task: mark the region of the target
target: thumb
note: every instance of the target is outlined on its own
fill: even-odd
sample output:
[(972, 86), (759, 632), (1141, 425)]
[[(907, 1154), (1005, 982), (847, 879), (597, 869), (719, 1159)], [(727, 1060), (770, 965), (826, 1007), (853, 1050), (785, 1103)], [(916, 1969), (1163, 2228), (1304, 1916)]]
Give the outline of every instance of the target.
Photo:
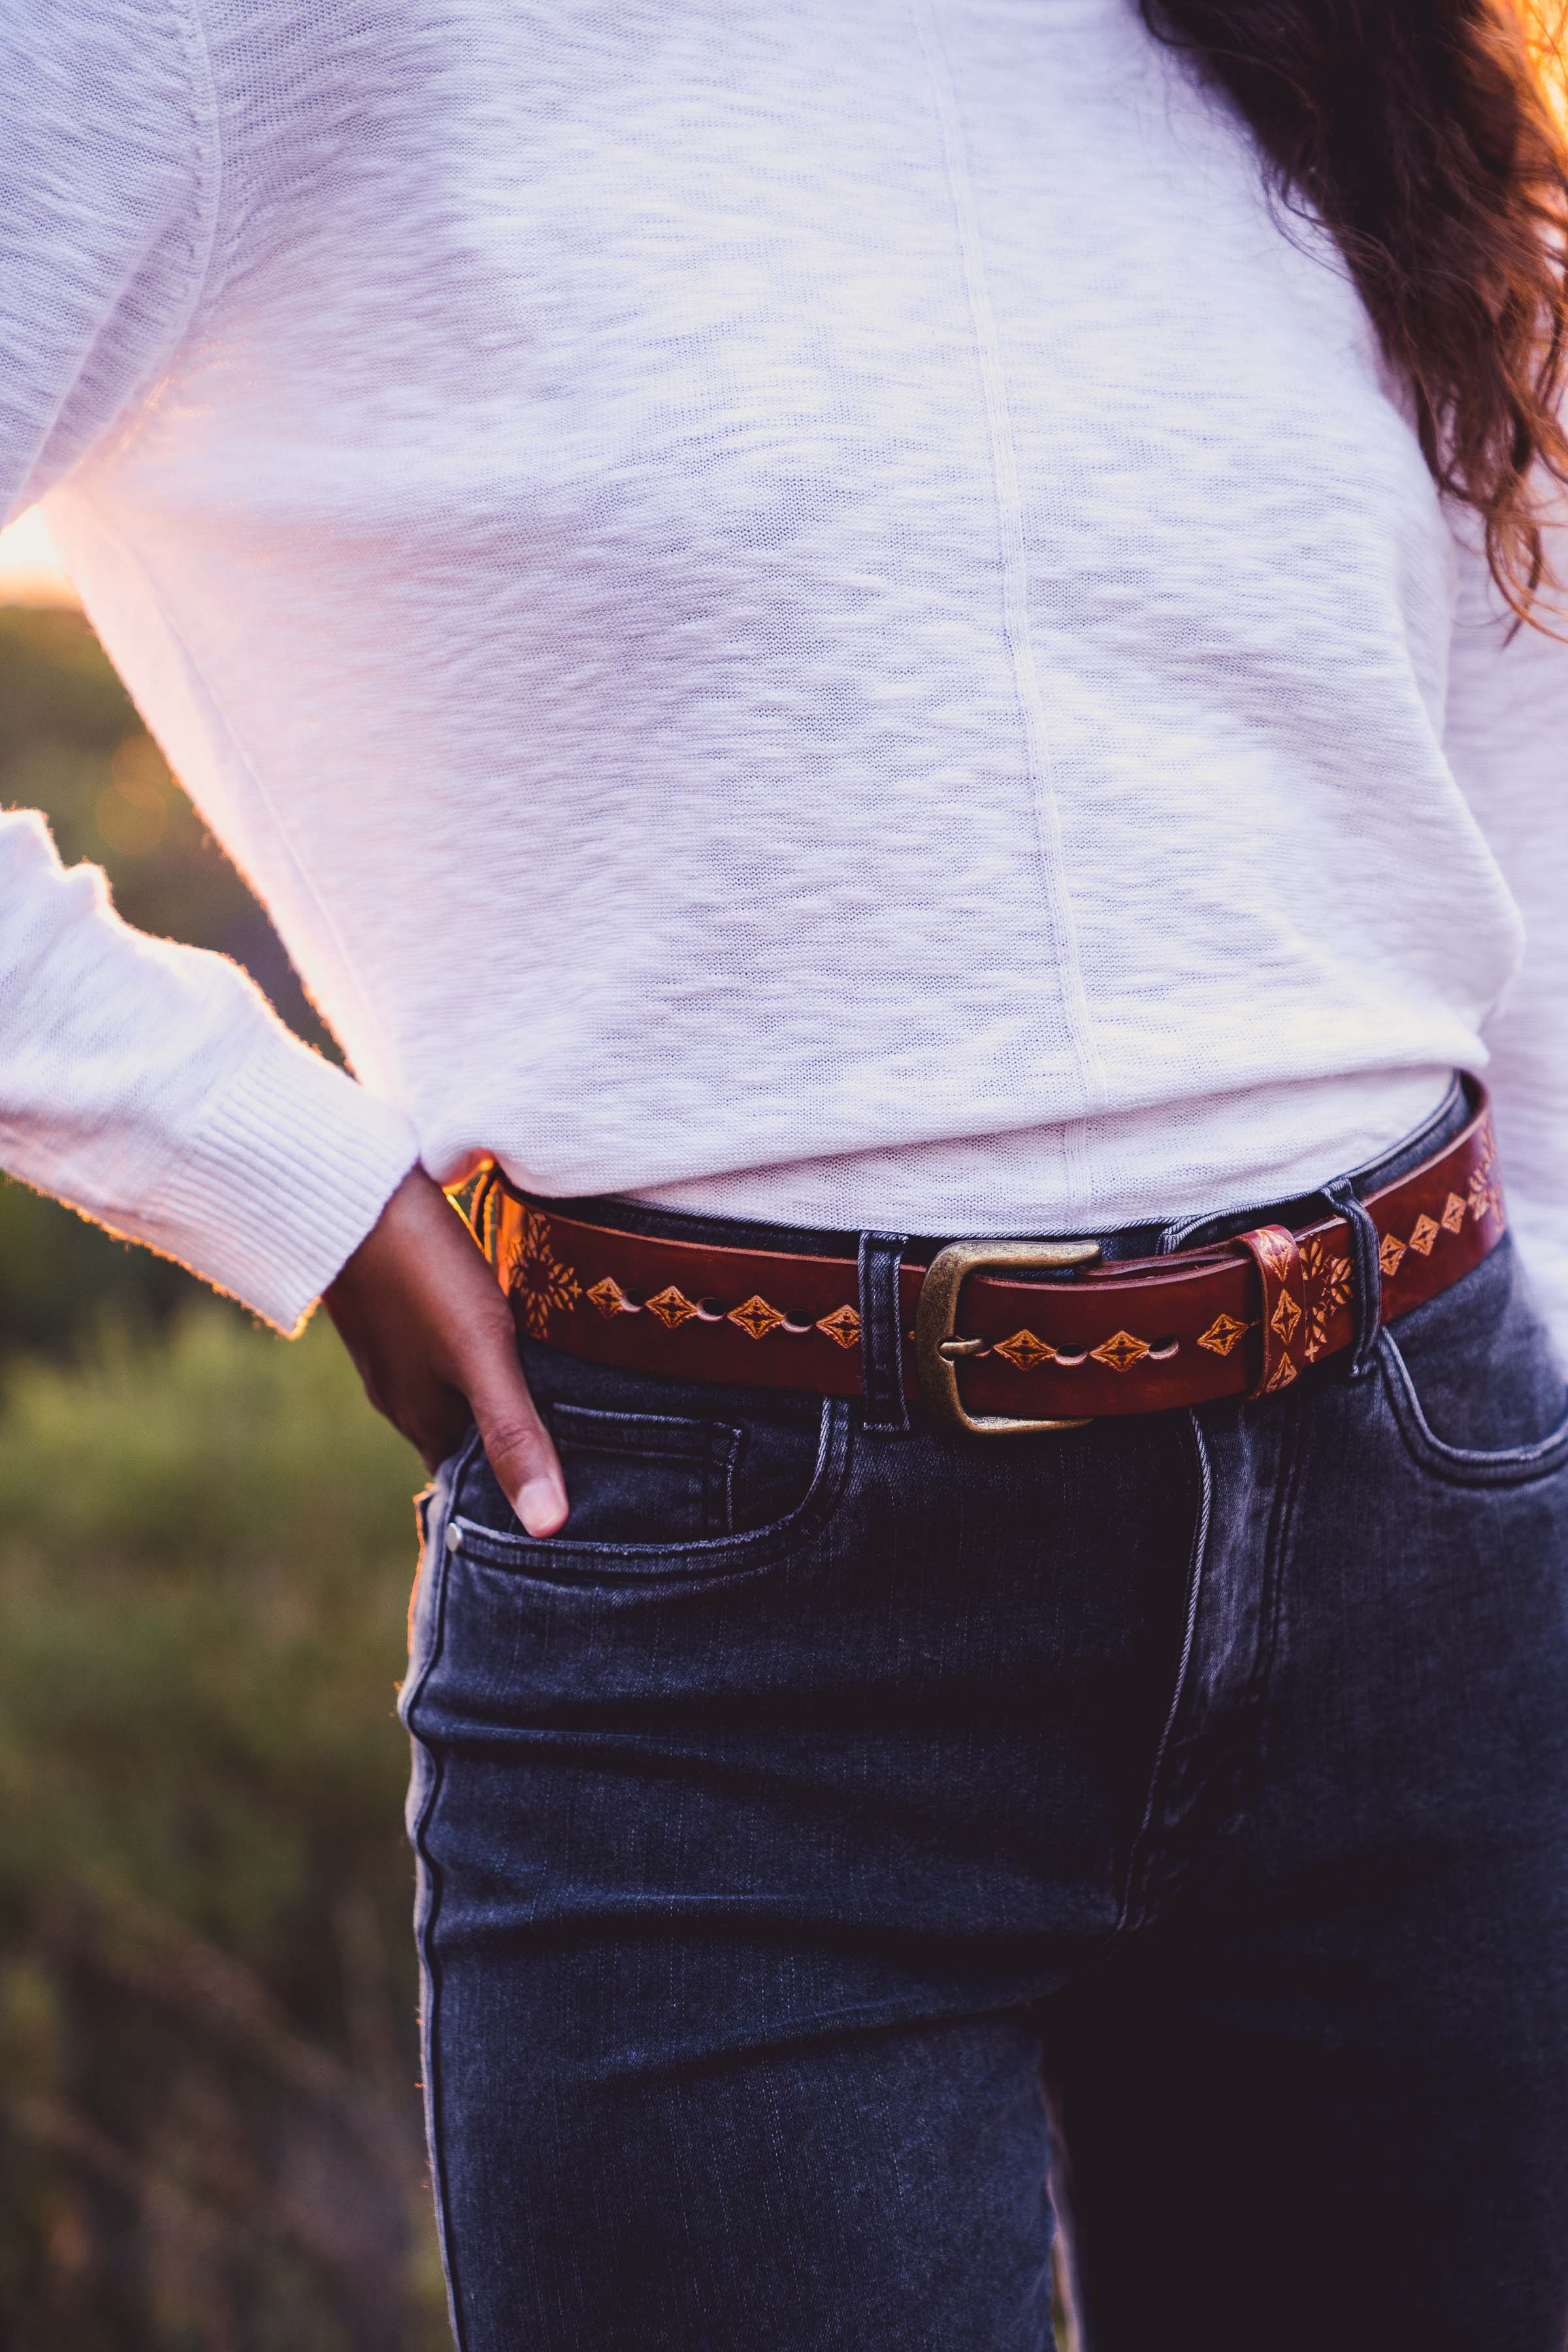
[(565, 1522), (569, 1507), (563, 1475), (554, 1445), (539, 1415), (515, 1353), (510, 1327), (486, 1352), (481, 1364), (468, 1368), (468, 1398), (491, 1469), (527, 1533), (539, 1538), (553, 1535)]

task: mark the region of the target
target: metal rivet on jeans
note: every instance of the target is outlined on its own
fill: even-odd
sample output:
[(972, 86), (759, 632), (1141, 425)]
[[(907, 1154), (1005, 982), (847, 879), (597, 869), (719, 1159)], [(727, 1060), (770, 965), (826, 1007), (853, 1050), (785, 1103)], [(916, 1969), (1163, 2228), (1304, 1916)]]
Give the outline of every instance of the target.
[(462, 1541), (462, 1532), (459, 1527), (455, 1524), (448, 1524), (445, 1539), (447, 1549), (455, 1552), (460, 1548)]

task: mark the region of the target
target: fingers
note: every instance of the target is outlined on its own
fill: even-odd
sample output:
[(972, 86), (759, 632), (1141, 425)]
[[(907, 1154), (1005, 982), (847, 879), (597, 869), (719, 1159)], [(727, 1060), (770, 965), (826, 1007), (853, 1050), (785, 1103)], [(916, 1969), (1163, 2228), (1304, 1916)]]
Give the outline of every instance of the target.
[(569, 1507), (563, 1475), (554, 1446), (538, 1414), (516, 1357), (509, 1319), (504, 1344), (487, 1349), (482, 1364), (469, 1366), (466, 1392), (491, 1469), (526, 1531), (536, 1538), (552, 1535), (565, 1523)]
[(569, 1505), (559, 1459), (529, 1392), (518, 1357), (512, 1317), (481, 1254), (434, 1181), (416, 1169), (404, 1181), (325, 1295), (326, 1307), (354, 1359), (372, 1400), (415, 1444), (428, 1462), (442, 1460), (460, 1436), (466, 1399), (497, 1480), (529, 1534), (548, 1537), (564, 1525)]
[(399, 1412), (378, 1406), (413, 1444), (432, 1475), (458, 1452), (473, 1423), (466, 1397), (433, 1381), (425, 1384), (416, 1408)]

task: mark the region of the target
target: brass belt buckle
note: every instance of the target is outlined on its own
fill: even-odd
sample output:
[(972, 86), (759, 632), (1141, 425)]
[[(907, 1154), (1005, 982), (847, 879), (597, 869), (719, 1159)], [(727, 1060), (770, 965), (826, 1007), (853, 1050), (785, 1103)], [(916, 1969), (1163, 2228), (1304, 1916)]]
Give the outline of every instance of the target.
[(963, 1284), (970, 1275), (984, 1268), (1012, 1270), (1060, 1269), (1089, 1263), (1101, 1256), (1100, 1244), (1090, 1241), (997, 1243), (955, 1243), (942, 1249), (927, 1268), (916, 1307), (915, 1349), (923, 1398), (936, 1420), (971, 1434), (1000, 1435), (1069, 1430), (1086, 1425), (1083, 1420), (1033, 1420), (997, 1415), (972, 1416), (963, 1403), (958, 1382), (959, 1365), (964, 1359), (986, 1352), (986, 1341), (956, 1337), (957, 1310)]

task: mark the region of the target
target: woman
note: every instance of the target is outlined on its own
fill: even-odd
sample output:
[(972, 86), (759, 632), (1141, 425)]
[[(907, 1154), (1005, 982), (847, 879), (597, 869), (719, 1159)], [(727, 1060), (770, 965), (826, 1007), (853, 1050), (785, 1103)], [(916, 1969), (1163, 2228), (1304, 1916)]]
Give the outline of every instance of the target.
[[(1045, 2345), (1053, 2199), (1099, 2352), (1395, 2344), (1559, 2352), (1568, 2318), (1568, 1433), (1552, 1333), (1568, 1339), (1568, 827), (1561, 807), (1568, 666), (1552, 604), (1568, 159), (1507, 0), (65, 0), (7, 12), (0, 453), (9, 511), (40, 497), (103, 636), (209, 822), (261, 891), (355, 1076), (294, 1044), (233, 968), (120, 927), (92, 871), (62, 872), (36, 818), (5, 821), (3, 1107), (7, 1165), (293, 1328), (322, 1293), (377, 1402), (435, 1464), (409, 1674), (430, 2132), (457, 2334), (464, 2348)], [(1477, 1076), (1494, 1092), (1515, 1246)]]

